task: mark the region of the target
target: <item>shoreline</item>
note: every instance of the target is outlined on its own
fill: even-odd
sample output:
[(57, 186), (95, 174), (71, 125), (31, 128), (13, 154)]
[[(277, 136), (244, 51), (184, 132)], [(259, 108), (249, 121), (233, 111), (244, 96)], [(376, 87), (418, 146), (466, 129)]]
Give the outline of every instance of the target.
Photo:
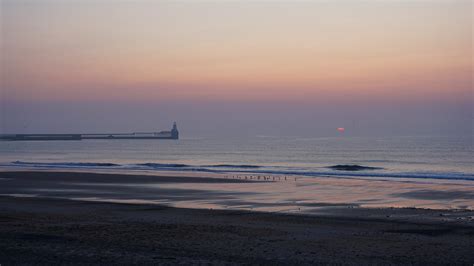
[[(198, 173), (201, 175), (219, 175), (262, 176), (286, 176), (300, 178), (320, 177), (371, 180), (381, 180), (385, 181), (394, 180), (399, 180), (433, 182), (449, 182), (470, 184), (474, 179), (473, 173), (451, 172), (433, 172), (429, 173), (411, 172), (372, 172), (376, 170), (387, 170), (386, 168), (380, 167), (355, 164), (341, 164), (321, 166), (315, 168), (311, 171), (307, 172), (296, 169), (290, 170), (269, 170), (264, 168), (272, 166), (254, 165), (225, 164), (207, 165), (200, 165), (164, 163), (147, 163), (129, 164), (109, 163), (69, 162), (65, 163), (55, 162), (57, 163), (33, 162), (13, 161), (9, 163), (2, 163), (0, 167), (7, 169), (6, 171), (54, 171), (77, 172), (92, 172), (115, 173), (120, 174), (124, 171), (132, 175), (145, 173), (151, 175), (163, 173), (174, 175), (194, 175)], [(316, 169), (333, 169), (332, 173)]]
[[(206, 205), (212, 199), (228, 202), (243, 202), (246, 197), (253, 199), (255, 205), (273, 204), (254, 201), (258, 194), (232, 190), (241, 186), (274, 186), (280, 184), (287, 188), (293, 189), (306, 183), (263, 181), (209, 177), (159, 175), (48, 171), (0, 171), (0, 245), (0, 264), (35, 264), (40, 265), (63, 264), (205, 264), (259, 264), (270, 265), (351, 264), (355, 265), (378, 264), (405, 265), (409, 264), (432, 265), (455, 264), (470, 265), (474, 260), (474, 210), (458, 209), (394, 208), (368, 208), (349, 203), (314, 202), (291, 206), (301, 208), (310, 206), (314, 212), (284, 211), (281, 207), (276, 211), (265, 211), (238, 207), (225, 209)], [(198, 206), (199, 208), (183, 207), (175, 202), (184, 201), (183, 206)], [(218, 190), (209, 190), (216, 185)]]
[[(474, 191), (470, 186), (466, 187), (456, 184), (431, 184), (431, 188), (425, 183), (408, 183), (403, 181), (359, 180), (338, 179), (322, 177), (318, 178), (266, 178), (258, 179), (245, 176), (234, 176), (227, 174), (206, 174), (200, 173), (158, 172), (150, 173), (144, 172), (126, 173), (103, 171), (67, 171), (59, 169), (29, 170), (13, 171), (2, 169), (0, 173), (0, 196), (15, 196), (74, 199), (88, 201), (127, 203), (157, 204), (180, 208), (225, 209), (247, 210), (269, 212), (285, 212), (309, 214), (321, 214), (327, 210), (341, 209), (345, 212), (351, 212), (355, 209), (407, 209), (430, 210), (444, 212), (474, 211)], [(448, 205), (449, 200), (458, 205)], [(354, 192), (354, 195), (348, 195), (344, 192)], [(305, 195), (297, 198), (299, 194)]]
[[(337, 211), (331, 214), (317, 215), (274, 213), (234, 210), (189, 209), (147, 204), (127, 204), (43, 198), (23, 198), (0, 196), (0, 207), (0, 263), (8, 265), (13, 264), (128, 264), (132, 263), (147, 264), (207, 263), (216, 264), (359, 264), (428, 264), (432, 265), (449, 264), (471, 264), (474, 260), (474, 224), (472, 220), (444, 219), (435, 210), (412, 209), (363, 209), (344, 215)], [(458, 211), (447, 211), (444, 218), (455, 215)], [(461, 211), (464, 217), (474, 214), (469, 211)]]

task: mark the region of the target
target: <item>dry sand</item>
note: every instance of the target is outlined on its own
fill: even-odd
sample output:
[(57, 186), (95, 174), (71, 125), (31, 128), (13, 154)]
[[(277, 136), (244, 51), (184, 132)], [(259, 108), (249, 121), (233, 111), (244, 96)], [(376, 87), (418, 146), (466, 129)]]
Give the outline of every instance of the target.
[[(470, 265), (474, 264), (474, 212), (467, 210), (386, 209), (342, 208), (329, 209), (324, 213), (312, 215), (297, 215), (240, 211), (173, 208), (156, 205), (89, 202), (62, 199), (1, 196), (0, 201), (0, 265), (37, 264), (47, 265), (60, 264), (205, 264), (350, 264), (363, 265), (372, 264), (425, 265), (448, 264)], [(87, 178), (92, 176), (82, 174)]]

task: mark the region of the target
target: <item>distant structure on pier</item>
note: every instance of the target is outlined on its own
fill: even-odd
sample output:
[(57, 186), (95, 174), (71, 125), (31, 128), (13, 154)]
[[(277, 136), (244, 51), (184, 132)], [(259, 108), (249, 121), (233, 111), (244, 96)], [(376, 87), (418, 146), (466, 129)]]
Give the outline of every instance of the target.
[(38, 141), (67, 140), (76, 140), (99, 139), (108, 139), (110, 140), (127, 139), (179, 139), (179, 132), (177, 128), (176, 122), (174, 122), (171, 131), (149, 132), (119, 133), (107, 133), (85, 134), (6, 134), (0, 135), (0, 140), (13, 141)]
[(172, 139), (179, 139), (179, 131), (178, 131), (176, 122), (174, 122), (173, 125), (173, 127), (171, 131), (171, 135)]

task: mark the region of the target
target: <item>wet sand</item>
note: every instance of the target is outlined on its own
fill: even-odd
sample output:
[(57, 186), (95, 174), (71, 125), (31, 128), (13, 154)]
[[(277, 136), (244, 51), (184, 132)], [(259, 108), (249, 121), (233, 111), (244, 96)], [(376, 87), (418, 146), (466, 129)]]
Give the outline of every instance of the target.
[[(474, 211), (464, 210), (435, 210), (408, 208), (327, 208), (312, 215), (252, 212), (248, 211), (175, 208), (152, 204), (127, 204), (95, 202), (42, 197), (21, 197), (1, 196), (0, 204), (0, 265), (33, 264), (49, 265), (54, 264), (175, 264), (179, 263), (192, 264), (210, 263), (217, 264), (353, 264), (361, 265), (374, 264), (392, 264), (405, 265), (409, 264), (436, 265), (448, 264), (471, 265), (474, 261)], [(59, 177), (54, 173), (30, 173), (37, 179), (50, 182)], [(187, 182), (186, 177), (157, 177), (163, 182)], [(247, 181), (204, 178), (199, 182), (243, 182)], [(1, 178), (12, 178), (26, 173), (2, 173)], [(107, 175), (102, 177), (105, 182), (127, 177)], [(95, 174), (75, 173), (84, 179), (101, 177)], [(18, 178), (18, 182), (32, 182), (32, 180)], [(150, 177), (141, 176), (142, 182)]]
[(131, 203), (160, 204), (172, 207), (185, 208), (201, 208), (253, 210), (271, 212), (318, 214), (326, 208), (388, 208), (393, 207), (406, 208), (451, 209), (474, 209), (474, 182), (460, 181), (418, 180), (393, 179), (389, 180), (371, 180), (331, 177), (259, 176), (219, 173), (207, 173), (195, 172), (191, 173), (154, 171), (153, 173), (145, 172), (124, 173), (110, 172), (95, 173), (85, 172), (65, 172), (65, 170), (23, 171), (4, 171), (0, 171), (0, 195), (35, 196), (41, 197)]

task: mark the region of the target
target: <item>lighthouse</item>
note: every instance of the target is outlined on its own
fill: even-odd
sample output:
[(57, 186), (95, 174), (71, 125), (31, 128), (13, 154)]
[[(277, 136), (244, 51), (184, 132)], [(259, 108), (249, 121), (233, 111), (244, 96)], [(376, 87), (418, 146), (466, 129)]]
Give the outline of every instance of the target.
[(173, 125), (173, 127), (171, 131), (171, 135), (172, 139), (179, 139), (179, 131), (178, 131), (176, 122), (174, 122)]

